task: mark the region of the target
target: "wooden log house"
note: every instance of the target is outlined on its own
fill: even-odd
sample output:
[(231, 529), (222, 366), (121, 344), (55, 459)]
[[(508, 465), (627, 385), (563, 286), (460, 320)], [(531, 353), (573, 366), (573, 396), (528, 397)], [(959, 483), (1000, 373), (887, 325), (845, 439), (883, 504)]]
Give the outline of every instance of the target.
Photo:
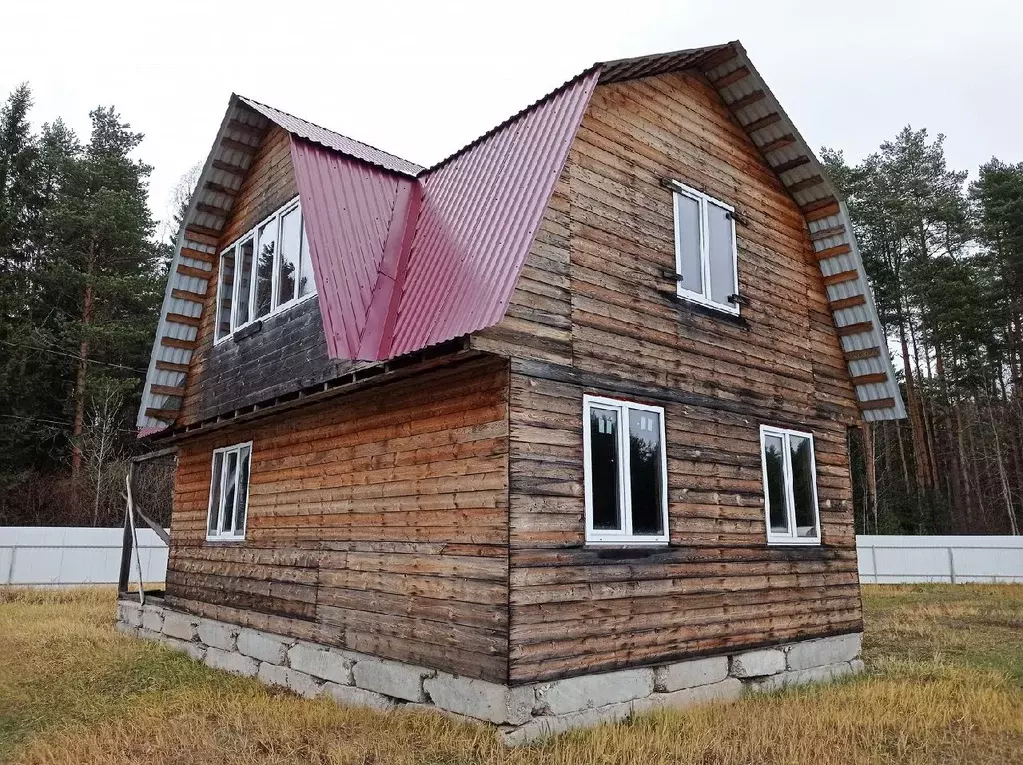
[[(540, 684), (654, 667), (661, 673), (703, 657), (721, 657), (729, 683), (798, 677), (791, 647), (862, 631), (847, 434), (859, 422), (904, 417), (903, 405), (844, 202), (738, 42), (593, 66), (436, 166), (427, 169), (246, 98), (233, 95), (181, 230), (139, 416), (140, 432), (178, 452), (165, 608), (199, 627), (204, 619), (294, 645), (422, 669), (421, 675), (478, 680), (509, 693), (531, 688), (528, 714), (466, 714), (550, 732), (558, 710)], [(361, 682), (357, 661), (350, 686), (393, 702), (402, 694)], [(756, 653), (778, 649), (782, 667), (751, 670)], [(581, 708), (636, 710), (640, 696)], [(653, 674), (652, 698), (664, 692), (663, 674)], [(199, 645), (202, 632), (176, 637)]]

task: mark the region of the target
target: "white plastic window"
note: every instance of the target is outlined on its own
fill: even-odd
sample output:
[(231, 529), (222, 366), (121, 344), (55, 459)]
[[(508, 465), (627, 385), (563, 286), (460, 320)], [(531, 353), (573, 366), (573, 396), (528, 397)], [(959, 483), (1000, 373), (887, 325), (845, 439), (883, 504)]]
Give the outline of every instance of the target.
[(588, 395), (584, 399), (583, 423), (586, 542), (601, 544), (662, 544), (668, 542), (667, 483), (664, 412), (662, 408)]
[(685, 299), (733, 314), (739, 314), (737, 267), (737, 252), (733, 208), (701, 192), (677, 182), (672, 182), (674, 202), (676, 269), (679, 276), (678, 295)]
[(315, 284), (301, 208), (296, 198), (262, 222), (221, 253), (217, 308), (216, 341), (221, 341), (251, 322), (288, 309), (315, 293)]
[(213, 453), (212, 474), (208, 510), (207, 541), (227, 541), (244, 539), (247, 516), (248, 494), (250, 474), (252, 444), (250, 442), (217, 449)]
[(761, 443), (767, 534), (768, 542), (774, 544), (821, 544), (813, 434), (762, 425), (761, 430)]

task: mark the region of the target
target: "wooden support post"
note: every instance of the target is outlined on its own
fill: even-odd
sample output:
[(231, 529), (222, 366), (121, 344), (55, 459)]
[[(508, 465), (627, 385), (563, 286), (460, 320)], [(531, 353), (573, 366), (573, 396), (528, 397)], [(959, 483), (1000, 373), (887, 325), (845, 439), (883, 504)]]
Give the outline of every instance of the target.
[[(126, 497), (125, 515), (123, 525), (122, 547), (118, 583), (118, 598), (128, 593), (128, 582), (130, 575), (130, 563), (133, 550), (133, 537), (131, 531), (129, 516), (130, 511)], [(129, 476), (133, 470), (129, 465)]]
[[(137, 530), (135, 525), (132, 492), (132, 481), (134, 464), (130, 464), (128, 473), (126, 476), (126, 510), (131, 537), (131, 543), (134, 548), (134, 556), (137, 566), (138, 573), (139, 595), (140, 604), (145, 605), (145, 599), (142, 564), (138, 546)], [(125, 562), (122, 559), (122, 568)]]

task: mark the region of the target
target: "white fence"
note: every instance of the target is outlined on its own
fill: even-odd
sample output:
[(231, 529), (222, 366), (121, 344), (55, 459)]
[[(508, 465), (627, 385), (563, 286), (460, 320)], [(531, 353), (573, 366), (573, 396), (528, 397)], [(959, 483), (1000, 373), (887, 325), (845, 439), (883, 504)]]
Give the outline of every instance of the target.
[[(119, 528), (0, 527), (0, 585), (43, 586), (52, 585), (117, 584), (121, 557), (123, 530)], [(150, 529), (141, 527), (138, 531), (139, 552), (143, 571), (143, 580), (147, 582), (164, 582), (168, 555), (167, 545)], [(137, 581), (137, 567), (133, 559), (131, 581)]]
[[(857, 537), (860, 580), (864, 583), (971, 582), (1023, 582), (1023, 537), (989, 536), (861, 536)], [(117, 584), (123, 532), (120, 528), (78, 528), (0, 527), (0, 585), (52, 585)], [(163, 582), (166, 574), (168, 548), (150, 528), (139, 528), (138, 535), (144, 582)], [(137, 581), (137, 571), (133, 560), (131, 581)]]
[(859, 535), (857, 541), (860, 581), (865, 584), (937, 582), (965, 583), (972, 582), (1023, 582), (1023, 536), (887, 536)]

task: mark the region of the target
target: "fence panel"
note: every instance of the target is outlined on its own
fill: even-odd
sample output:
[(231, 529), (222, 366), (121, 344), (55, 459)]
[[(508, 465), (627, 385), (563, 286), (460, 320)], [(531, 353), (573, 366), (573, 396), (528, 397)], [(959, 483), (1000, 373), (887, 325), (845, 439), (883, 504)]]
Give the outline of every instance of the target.
[(1001, 536), (893, 536), (859, 535), (857, 541), (860, 581), (866, 584), (937, 582), (965, 583), (972, 582), (1023, 582), (1023, 537)]
[[(121, 528), (29, 527), (0, 527), (0, 585), (47, 586), (97, 584), (117, 584), (123, 532)], [(168, 548), (150, 528), (140, 528), (137, 533), (144, 582), (163, 582), (166, 575)], [(133, 562), (132, 581), (137, 578), (137, 570)]]
[[(863, 583), (972, 582), (1023, 582), (1023, 537), (987, 536), (884, 536), (862, 535), (857, 537), (860, 579)], [(0, 584), (39, 586), (94, 584), (117, 584), (123, 530), (116, 528), (0, 527)], [(141, 527), (138, 531), (139, 549), (145, 582), (164, 582), (166, 573), (168, 549), (152, 530)], [(132, 582), (137, 577), (133, 564)]]

